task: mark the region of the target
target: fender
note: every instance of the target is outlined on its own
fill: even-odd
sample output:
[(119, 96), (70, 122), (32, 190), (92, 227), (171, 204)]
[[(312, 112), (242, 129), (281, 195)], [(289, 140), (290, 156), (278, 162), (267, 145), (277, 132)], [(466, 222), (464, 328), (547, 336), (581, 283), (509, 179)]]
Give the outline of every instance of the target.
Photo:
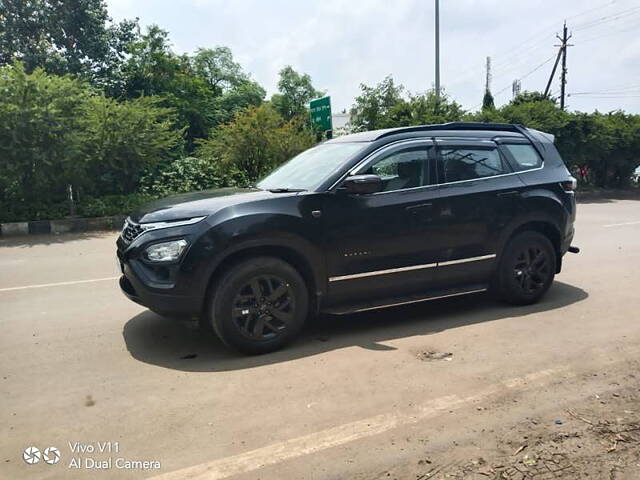
[[(508, 241), (518, 229), (529, 223), (534, 222), (547, 225), (557, 234), (557, 238), (561, 240), (563, 236), (562, 227), (565, 223), (568, 215), (560, 199), (553, 195), (549, 190), (541, 189), (534, 189), (523, 192), (522, 197), (522, 208), (520, 212), (502, 231), (498, 241), (498, 261)], [(558, 249), (560, 245), (555, 245)]]
[(298, 215), (275, 213), (261, 213), (230, 218), (210, 229), (202, 238), (198, 250), (203, 253), (197, 260), (204, 268), (201, 275), (210, 280), (203, 282), (201, 296), (205, 295), (209, 282), (224, 264), (250, 250), (280, 251), (294, 256), (299, 263), (303, 263), (307, 271), (300, 272), (303, 276), (311, 276), (316, 296), (324, 298), (327, 288), (327, 278), (325, 256), (319, 243), (322, 237), (317, 231), (320, 226)]

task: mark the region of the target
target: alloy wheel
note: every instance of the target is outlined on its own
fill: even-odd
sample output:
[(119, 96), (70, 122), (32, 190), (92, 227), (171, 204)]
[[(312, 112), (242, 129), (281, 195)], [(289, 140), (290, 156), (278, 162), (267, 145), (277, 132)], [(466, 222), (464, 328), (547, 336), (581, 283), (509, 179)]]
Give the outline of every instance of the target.
[(294, 317), (295, 307), (295, 300), (292, 288), (286, 280), (274, 275), (260, 275), (252, 278), (243, 286), (239, 290), (232, 303), (232, 320), (242, 334), (253, 340), (270, 340), (283, 334)]
[(513, 272), (517, 283), (523, 292), (528, 295), (534, 295), (545, 287), (551, 275), (551, 269), (549, 263), (549, 257), (545, 249), (537, 246), (531, 246), (522, 250), (517, 254)]

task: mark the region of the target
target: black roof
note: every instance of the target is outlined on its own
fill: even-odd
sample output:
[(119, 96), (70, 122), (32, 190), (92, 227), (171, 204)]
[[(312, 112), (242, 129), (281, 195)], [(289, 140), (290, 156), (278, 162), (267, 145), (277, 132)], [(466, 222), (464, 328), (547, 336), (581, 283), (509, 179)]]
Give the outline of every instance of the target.
[(403, 127), (375, 130), (356, 133), (335, 138), (329, 141), (330, 143), (353, 142), (372, 142), (382, 138), (400, 134), (415, 133), (420, 133), (422, 136), (432, 134), (439, 136), (465, 136), (486, 137), (494, 137), (498, 134), (504, 136), (529, 137), (529, 130), (520, 125), (501, 123), (463, 122), (453, 122), (449, 123)]

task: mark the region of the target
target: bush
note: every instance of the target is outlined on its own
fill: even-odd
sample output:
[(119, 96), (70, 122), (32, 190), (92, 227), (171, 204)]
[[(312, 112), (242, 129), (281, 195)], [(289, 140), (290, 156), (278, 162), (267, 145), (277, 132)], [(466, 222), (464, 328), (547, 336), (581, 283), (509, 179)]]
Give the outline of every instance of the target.
[(21, 64), (0, 68), (0, 201), (10, 208), (21, 212), (41, 210), (41, 206), (53, 202), (65, 201), (67, 184), (78, 182), (85, 178), (86, 157), (82, 156), (82, 140), (80, 124), (84, 104), (89, 96), (86, 87), (78, 81), (66, 76), (61, 77), (49, 75), (37, 68), (32, 74), (27, 74)]
[(161, 196), (173, 193), (178, 193), (230, 186), (244, 185), (246, 181), (241, 173), (233, 169), (223, 167), (220, 162), (209, 158), (185, 157), (174, 161), (162, 167), (150, 171), (141, 179), (141, 192)]
[(224, 168), (243, 173), (249, 182), (253, 182), (287, 160), (317, 143), (315, 134), (304, 126), (306, 120), (299, 117), (286, 121), (270, 104), (266, 103), (258, 107), (250, 107), (236, 115), (233, 121), (214, 130), (209, 139), (200, 141), (195, 153), (196, 157), (211, 162), (219, 162)]
[(118, 215), (127, 215), (134, 211), (144, 204), (157, 198), (157, 196), (146, 194), (139, 194), (119, 195), (112, 195), (96, 198), (85, 198), (77, 207), (77, 214), (84, 217), (94, 217)]
[(83, 153), (86, 159), (91, 191), (95, 194), (125, 194), (135, 192), (143, 172), (152, 168), (164, 161), (174, 158), (179, 154), (182, 146), (182, 130), (173, 128), (174, 118), (171, 110), (159, 107), (157, 99), (141, 98), (125, 102), (120, 102), (101, 96), (94, 96), (87, 101), (83, 110), (82, 126), (83, 130)]

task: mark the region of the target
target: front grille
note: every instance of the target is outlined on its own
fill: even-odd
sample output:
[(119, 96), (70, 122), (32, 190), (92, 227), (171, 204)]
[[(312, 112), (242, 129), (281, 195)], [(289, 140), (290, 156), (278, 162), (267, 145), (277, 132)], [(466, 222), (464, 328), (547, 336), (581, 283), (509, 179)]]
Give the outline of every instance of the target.
[(130, 243), (143, 233), (147, 229), (141, 225), (134, 222), (127, 218), (124, 225), (123, 229), (121, 233), (121, 236), (126, 243)]

